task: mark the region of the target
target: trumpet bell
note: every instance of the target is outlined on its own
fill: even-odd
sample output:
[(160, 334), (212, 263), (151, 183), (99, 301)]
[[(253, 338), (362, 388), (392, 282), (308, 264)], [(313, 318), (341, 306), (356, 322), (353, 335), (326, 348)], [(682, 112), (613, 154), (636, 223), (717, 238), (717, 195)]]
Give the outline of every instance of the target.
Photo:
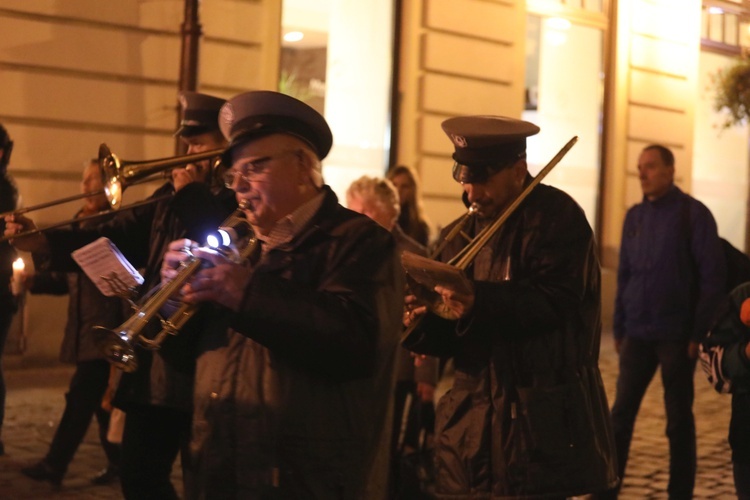
[(98, 347), (105, 357), (107, 361), (125, 372), (129, 373), (135, 371), (138, 366), (137, 358), (131, 342), (129, 341), (127, 332), (123, 330), (119, 332), (102, 327), (96, 325), (95, 329), (99, 331)]

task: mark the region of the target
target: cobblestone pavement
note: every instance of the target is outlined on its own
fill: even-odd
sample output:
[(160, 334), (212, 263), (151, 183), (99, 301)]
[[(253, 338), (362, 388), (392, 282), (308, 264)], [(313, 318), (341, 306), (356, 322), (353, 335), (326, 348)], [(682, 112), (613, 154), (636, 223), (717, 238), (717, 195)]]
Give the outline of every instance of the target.
[[(8, 389), (5, 427), (2, 433), (7, 455), (0, 457), (0, 499), (122, 499), (118, 484), (94, 487), (89, 481), (106, 463), (96, 435), (96, 423), (92, 425), (65, 477), (61, 489), (55, 490), (47, 483), (37, 483), (20, 474), (19, 469), (42, 458), (47, 450), (64, 405), (64, 393), (72, 372), (71, 368), (58, 366), (53, 368), (5, 370)], [(699, 369), (696, 373), (696, 395), (695, 410), (698, 435), (698, 464), (695, 498), (706, 499), (720, 499), (733, 498), (734, 494), (729, 448), (726, 440), (730, 411), (730, 397), (714, 393)], [(667, 498), (666, 489), (668, 478), (668, 454), (661, 384), (657, 375), (645, 398), (637, 421), (628, 468), (621, 496), (623, 500)], [(610, 334), (605, 334), (602, 341), (601, 366), (610, 403), (613, 398), (618, 365)], [(179, 467), (174, 468), (173, 483), (180, 489)]]
[[(731, 396), (716, 393), (709, 384), (702, 370), (697, 366), (695, 376), (695, 393), (694, 412), (696, 421), (698, 461), (694, 499), (724, 499), (735, 498), (730, 449), (727, 440), (729, 422), (731, 410)], [(621, 500), (662, 499), (668, 498), (666, 491), (669, 478), (669, 463), (668, 442), (665, 434), (666, 424), (663, 400), (663, 391), (659, 371), (646, 394), (637, 419), (628, 464), (620, 496)], [(603, 337), (600, 364), (610, 405), (614, 401), (615, 386), (618, 369), (611, 333), (605, 333)]]
[[(105, 467), (107, 462), (98, 439), (97, 424), (94, 419), (63, 480), (61, 488), (57, 489), (49, 483), (31, 480), (20, 473), (21, 468), (39, 461), (47, 452), (65, 404), (64, 395), (73, 372), (73, 367), (58, 365), (50, 368), (6, 370), (5, 377), (8, 388), (4, 426), (2, 435), (6, 454), (0, 457), (0, 500), (37, 499), (51, 500), (64, 499), (123, 499), (119, 482), (101, 486), (91, 484), (90, 480)], [(181, 476), (177, 465), (171, 480), (181, 494)]]

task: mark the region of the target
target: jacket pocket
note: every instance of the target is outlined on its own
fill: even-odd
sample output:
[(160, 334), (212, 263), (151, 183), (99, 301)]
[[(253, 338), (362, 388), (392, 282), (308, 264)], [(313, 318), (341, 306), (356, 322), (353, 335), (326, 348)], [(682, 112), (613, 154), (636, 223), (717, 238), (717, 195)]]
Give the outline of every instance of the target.
[(592, 427), (587, 424), (587, 404), (579, 386), (574, 383), (560, 386), (545, 388), (526, 388), (518, 390), (519, 399), (516, 418), (517, 430), (521, 435), (519, 445), (526, 448), (525, 454), (529, 462), (563, 462), (569, 459), (571, 455), (576, 453)]

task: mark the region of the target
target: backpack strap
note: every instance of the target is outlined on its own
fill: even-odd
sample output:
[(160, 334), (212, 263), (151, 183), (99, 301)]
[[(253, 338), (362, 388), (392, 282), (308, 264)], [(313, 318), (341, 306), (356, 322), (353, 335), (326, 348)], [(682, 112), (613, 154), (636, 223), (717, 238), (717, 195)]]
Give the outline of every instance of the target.
[(685, 248), (690, 266), (691, 281), (690, 286), (690, 297), (691, 307), (690, 312), (691, 318), (689, 324), (691, 339), (694, 326), (694, 317), (699, 295), (699, 285), (700, 281), (698, 264), (692, 251), (692, 227), (691, 222), (690, 199), (688, 195), (684, 195), (681, 201), (680, 216), (681, 233), (684, 237)]

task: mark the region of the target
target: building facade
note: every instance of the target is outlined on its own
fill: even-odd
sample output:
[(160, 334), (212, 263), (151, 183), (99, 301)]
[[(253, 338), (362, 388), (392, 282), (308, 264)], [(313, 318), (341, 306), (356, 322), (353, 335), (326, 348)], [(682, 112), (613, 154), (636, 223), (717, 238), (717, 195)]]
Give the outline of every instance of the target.
[[(382, 175), (390, 164), (407, 164), (419, 171), (426, 210), (436, 231), (463, 212), (459, 186), (449, 177), (451, 145), (440, 129), (440, 121), (456, 114), (499, 114), (528, 119), (542, 126), (542, 132), (528, 142), (530, 170), (538, 172), (573, 135), (580, 140), (545, 181), (566, 190), (581, 204), (597, 234), (604, 271), (605, 324), (611, 311), (621, 228), (627, 208), (641, 199), (636, 164), (641, 147), (656, 141), (672, 148), (677, 158), (677, 183), (707, 204), (718, 220), (720, 233), (740, 248), (747, 247), (748, 131), (744, 124), (721, 128), (723, 114), (713, 110), (713, 87), (717, 71), (734, 63), (747, 39), (747, 0), (649, 0), (325, 0), (214, 0), (200, 3), (201, 34), (197, 78), (199, 91), (226, 97), (251, 89), (283, 89), (311, 99), (332, 124), (336, 144), (323, 169), (327, 181), (341, 194), (351, 180), (363, 174)], [(16, 141), (11, 167), (26, 206), (77, 193), (81, 166), (104, 142), (123, 159), (142, 160), (171, 156), (176, 150), (174, 135), (186, 4), (185, 0), (63, 1), (4, 0), (0, 8), (0, 102), (0, 119)], [(64, 299), (28, 297), (8, 352), (22, 353), (21, 359), (54, 357), (65, 320)], [(315, 22), (327, 35), (303, 51), (281, 41), (288, 27)], [(40, 211), (35, 218), (42, 226), (73, 214), (76, 206)], [(136, 201), (148, 195), (156, 183), (130, 188), (125, 201)], [(285, 11), (295, 6), (296, 16)]]

